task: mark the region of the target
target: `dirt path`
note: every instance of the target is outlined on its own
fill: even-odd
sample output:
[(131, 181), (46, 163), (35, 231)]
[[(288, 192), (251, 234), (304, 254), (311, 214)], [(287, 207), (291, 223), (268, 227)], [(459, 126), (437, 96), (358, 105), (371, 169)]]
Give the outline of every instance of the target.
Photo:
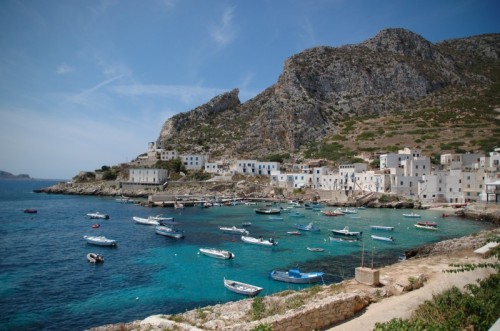
[(486, 262), (481, 258), (472, 256), (452, 257), (446, 257), (440, 256), (421, 259), (409, 260), (399, 264), (382, 269), (381, 274), (381, 280), (384, 275), (390, 277), (398, 277), (398, 275), (411, 275), (413, 272), (418, 273), (423, 273), (427, 276), (427, 280), (422, 288), (404, 294), (382, 299), (380, 302), (374, 303), (367, 307), (367, 309), (348, 320), (329, 329), (336, 331), (345, 331), (372, 330), (377, 322), (386, 322), (396, 318), (409, 318), (412, 312), (421, 304), (425, 301), (432, 299), (433, 295), (438, 294), (454, 286), (462, 289), (466, 284), (475, 283), (477, 279), (485, 278), (494, 272), (492, 269), (477, 269), (472, 271), (460, 273), (443, 273), (442, 270), (449, 269), (449, 263), (471, 263)]

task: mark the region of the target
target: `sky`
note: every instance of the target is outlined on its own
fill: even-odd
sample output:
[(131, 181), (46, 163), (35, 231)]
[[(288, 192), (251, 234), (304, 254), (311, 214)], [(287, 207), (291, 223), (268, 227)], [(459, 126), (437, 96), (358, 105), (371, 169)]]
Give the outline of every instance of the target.
[(308, 48), (319, 46), (336, 47), (363, 42), (386, 28), (406, 28), (433, 42), (487, 33), (500, 33), (500, 1), (496, 0), (288, 0), (257, 0), (247, 1), (211, 0), (64, 0), (1, 0), (0, 5), (0, 170), (42, 179), (70, 179), (81, 171), (89, 171), (130, 161), (146, 151), (148, 142), (156, 140), (165, 121), (176, 114), (189, 111), (222, 93), (238, 88), (240, 100), (245, 102), (276, 82), (287, 58)]

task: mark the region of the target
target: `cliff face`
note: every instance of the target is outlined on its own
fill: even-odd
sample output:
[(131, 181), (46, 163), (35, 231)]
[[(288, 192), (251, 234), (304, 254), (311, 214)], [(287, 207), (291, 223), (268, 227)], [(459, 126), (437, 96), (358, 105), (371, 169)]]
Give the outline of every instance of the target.
[(420, 36), (404, 29), (387, 29), (361, 44), (338, 47), (317, 47), (306, 50), (287, 59), (282, 73), (275, 84), (244, 104), (239, 102), (237, 89), (213, 99), (209, 102), (187, 113), (176, 115), (166, 122), (159, 137), (167, 146), (182, 151), (210, 153), (215, 156), (257, 157), (282, 152), (296, 152), (313, 142), (319, 141), (339, 133), (340, 129), (347, 120), (371, 116), (383, 116), (400, 112), (410, 112), (420, 109), (423, 103), (441, 107), (469, 93), (473, 95), (478, 91), (493, 84), (498, 78), (500, 34), (488, 35), (452, 40), (436, 44), (431, 43)]

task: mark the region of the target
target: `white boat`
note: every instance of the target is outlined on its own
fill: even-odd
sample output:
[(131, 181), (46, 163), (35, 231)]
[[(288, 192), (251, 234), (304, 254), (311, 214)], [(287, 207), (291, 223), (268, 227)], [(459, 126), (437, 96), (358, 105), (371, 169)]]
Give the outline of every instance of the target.
[(248, 236), (241, 236), (241, 240), (246, 243), (259, 245), (268, 246), (274, 246), (278, 244), (273, 238), (265, 239), (261, 238), (263, 237), (257, 238), (256, 238)]
[(290, 269), (287, 271), (280, 271), (274, 270), (270, 273), (270, 277), (275, 280), (291, 283), (302, 284), (319, 282), (324, 274), (323, 272), (310, 272), (304, 273), (297, 269)]
[(181, 203), (176, 201), (174, 204), (174, 208), (177, 209), (182, 209), (184, 208), (184, 204)]
[(414, 226), (421, 229), (432, 230), (438, 230), (437, 224), (433, 222), (428, 222), (428, 221), (426, 222), (417, 222)]
[(87, 213), (87, 216), (91, 219), (109, 219), (109, 215), (100, 213), (101, 212), (97, 212), (93, 213)]
[(353, 237), (361, 236), (362, 234), (362, 232), (352, 231), (350, 231), (348, 226), (345, 226), (344, 229), (340, 230), (338, 230), (334, 229), (330, 230), (333, 234), (342, 236)]
[(102, 255), (95, 253), (88, 253), (86, 257), (89, 262), (92, 263), (99, 263), (104, 262), (104, 257)]
[(320, 231), (320, 228), (315, 226), (313, 223), (313, 222), (310, 223), (306, 225), (302, 224), (297, 224), (296, 226), (298, 230), (305, 231), (309, 231), (316, 232)]
[(350, 208), (347, 208), (343, 209), (339, 209), (339, 211), (345, 214), (357, 214), (357, 211), (354, 209)]
[(383, 226), (373, 225), (369, 227), (373, 230), (392, 231), (394, 230), (394, 227), (387, 226)]
[(307, 250), (313, 252), (323, 252), (324, 250), (324, 248), (311, 247), (307, 247)]
[(272, 209), (258, 208), (260, 209), (255, 209), (255, 213), (260, 214), (280, 214), (281, 212), (281, 210), (279, 209)]
[(231, 280), (228, 280), (224, 278), (224, 285), (227, 289), (236, 293), (251, 296), (255, 296), (259, 294), (263, 289), (263, 288), (253, 285), (240, 282)]
[(412, 218), (418, 218), (422, 217), (420, 215), (413, 212), (409, 214), (401, 214), (405, 217)]
[(165, 217), (161, 215), (158, 215), (154, 216), (150, 216), (151, 219), (154, 220), (158, 221), (160, 225), (177, 225), (181, 223), (175, 221), (174, 218), (175, 217)]
[(275, 216), (269, 216), (269, 219), (272, 220), (279, 221), (283, 221), (284, 219), (283, 217)]
[(246, 229), (242, 228), (237, 228), (236, 226), (228, 227), (223, 226), (219, 226), (219, 228), (222, 232), (231, 234), (246, 235), (249, 233)]
[(135, 201), (129, 197), (121, 196), (123, 197), (115, 199), (117, 202), (124, 203), (134, 203)]
[(330, 241), (341, 242), (347, 242), (352, 243), (360, 241), (360, 238), (358, 237), (343, 237), (329, 236)]
[(159, 225), (159, 223), (158, 221), (153, 219), (152, 217), (144, 218), (134, 216), (133, 219), (136, 222), (140, 224), (147, 225)]
[(164, 226), (160, 225), (155, 227), (155, 232), (158, 234), (165, 236), (172, 237), (178, 239), (185, 237), (183, 231), (174, 229), (166, 226)]
[(394, 239), (391, 235), (391, 237), (385, 237), (381, 236), (371, 235), (371, 238), (375, 240), (385, 241), (392, 242), (394, 241)]
[(235, 258), (235, 254), (229, 251), (213, 248), (201, 248), (200, 247), (199, 252), (207, 256), (216, 258), (221, 259), (231, 259)]
[(116, 246), (117, 242), (116, 240), (106, 238), (105, 236), (87, 236), (87, 235), (83, 237), (88, 243), (96, 245), (105, 246)]

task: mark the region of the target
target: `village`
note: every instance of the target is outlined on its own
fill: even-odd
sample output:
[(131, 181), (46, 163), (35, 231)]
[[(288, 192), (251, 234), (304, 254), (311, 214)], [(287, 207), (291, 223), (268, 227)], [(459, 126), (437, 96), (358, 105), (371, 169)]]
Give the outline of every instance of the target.
[(346, 196), (355, 192), (366, 194), (377, 193), (397, 196), (423, 204), (434, 203), (465, 204), (475, 202), (500, 202), (500, 147), (486, 155), (478, 153), (452, 154), (441, 154), (439, 165), (432, 164), (429, 156), (423, 155), (419, 149), (404, 148), (396, 153), (387, 153), (378, 155), (379, 169), (369, 170), (369, 164), (373, 162), (373, 157), (359, 156), (366, 162), (342, 164), (335, 169), (327, 166), (325, 160), (312, 160), (298, 164), (284, 166), (278, 162), (263, 162), (255, 160), (212, 160), (205, 154), (182, 154), (172, 150), (164, 150), (162, 142), (148, 142), (148, 152), (140, 156), (130, 164), (128, 181), (123, 183), (123, 187), (165, 186), (168, 182), (168, 170), (153, 167), (158, 160), (165, 161), (179, 158), (187, 170), (201, 170), (214, 176), (210, 181), (224, 181), (236, 174), (255, 176), (265, 176), (269, 178), (269, 186), (294, 190), (312, 189), (318, 192), (322, 200), (330, 200), (336, 194), (343, 192)]

